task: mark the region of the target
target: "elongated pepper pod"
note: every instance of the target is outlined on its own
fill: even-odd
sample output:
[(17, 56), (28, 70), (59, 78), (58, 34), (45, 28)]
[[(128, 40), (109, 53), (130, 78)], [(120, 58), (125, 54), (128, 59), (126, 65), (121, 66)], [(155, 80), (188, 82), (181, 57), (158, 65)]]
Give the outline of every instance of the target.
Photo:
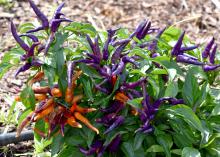
[(205, 58), (206, 58), (210, 55), (210, 51), (213, 45), (215, 40), (214, 37), (213, 37), (207, 45), (202, 53), (202, 57)]
[(173, 56), (177, 56), (180, 52), (181, 47), (185, 33), (185, 31), (183, 31), (179, 38), (177, 42), (173, 48), (171, 52), (172, 57)]

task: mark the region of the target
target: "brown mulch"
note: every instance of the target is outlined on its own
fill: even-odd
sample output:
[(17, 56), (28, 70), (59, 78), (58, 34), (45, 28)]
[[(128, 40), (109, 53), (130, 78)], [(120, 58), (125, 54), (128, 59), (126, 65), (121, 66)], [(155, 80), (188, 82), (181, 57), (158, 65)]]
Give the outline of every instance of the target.
[[(63, 9), (63, 13), (68, 17), (75, 21), (89, 22), (95, 24), (100, 28), (107, 29), (113, 26), (120, 26), (128, 28), (132, 30), (142, 20), (147, 18), (151, 20), (154, 26), (158, 26), (161, 27), (173, 25), (182, 29), (185, 30), (189, 37), (198, 43), (203, 42), (212, 36), (216, 38), (218, 43), (220, 43), (220, 7), (218, 4), (214, 4), (212, 0), (159, 0), (155, 1), (151, 0), (65, 0), (66, 5)], [(21, 0), (15, 1), (11, 0), (9, 4), (2, 6), (0, 4), (0, 60), (5, 52), (15, 45), (15, 41), (13, 39), (9, 30), (9, 22), (11, 18), (18, 27), (19, 23), (36, 21), (34, 12), (31, 10), (27, 1)], [(26, 73), (20, 75), (18, 79), (13, 78), (14, 70), (7, 73), (0, 82), (0, 101), (2, 104), (6, 103), (4, 99), (6, 95), (14, 96), (24, 84), (26, 80)], [(55, 8), (61, 1), (49, 0), (45, 1), (41, 0), (33, 0), (41, 9), (45, 14), (51, 17)]]

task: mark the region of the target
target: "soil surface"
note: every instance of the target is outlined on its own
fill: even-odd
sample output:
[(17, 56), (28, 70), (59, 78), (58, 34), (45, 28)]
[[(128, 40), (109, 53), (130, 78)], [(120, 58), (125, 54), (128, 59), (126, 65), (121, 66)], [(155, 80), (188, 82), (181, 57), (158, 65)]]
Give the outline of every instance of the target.
[[(155, 27), (161, 27), (173, 25), (186, 31), (186, 34), (197, 43), (203, 43), (213, 36), (216, 38), (217, 43), (220, 43), (220, 0), (159, 0), (155, 1), (149, 0), (64, 0), (66, 4), (63, 9), (63, 13), (74, 21), (83, 22), (89, 22), (102, 29), (107, 29), (116, 26), (120, 26), (128, 28), (131, 30), (143, 19), (150, 19)], [(16, 25), (17, 26), (24, 22), (31, 22), (36, 21), (36, 16), (29, 6), (28, 2), (24, 0), (4, 0), (10, 2), (3, 5), (0, 0), (0, 60), (6, 51), (15, 45), (15, 41), (13, 39), (9, 30), (9, 22), (11, 18)], [(5, 100), (6, 96), (12, 97), (18, 93), (25, 83), (28, 73), (29, 72), (21, 74), (18, 78), (13, 78), (15, 70), (10, 70), (0, 81), (0, 103), (1, 101), (0, 109), (6, 109), (12, 105)], [(33, 0), (47, 16), (52, 17), (54, 9), (62, 1), (58, 0)], [(19, 145), (12, 145), (8, 146), (11, 154), (18, 151), (22, 146), (28, 151), (30, 150), (24, 145), (31, 147), (27, 144), (23, 143)], [(6, 127), (0, 123), (0, 129)], [(17, 107), (22, 110), (22, 106), (20, 105)]]

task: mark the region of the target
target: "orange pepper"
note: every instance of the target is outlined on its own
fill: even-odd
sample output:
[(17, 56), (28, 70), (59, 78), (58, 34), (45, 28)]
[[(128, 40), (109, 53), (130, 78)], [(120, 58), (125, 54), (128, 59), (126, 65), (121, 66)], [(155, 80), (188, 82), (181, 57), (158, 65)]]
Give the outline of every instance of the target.
[(45, 94), (49, 92), (50, 90), (51, 89), (47, 86), (43, 86), (45, 87), (32, 87), (32, 91), (33, 89), (34, 93), (41, 94)]
[(35, 113), (38, 113), (52, 105), (54, 103), (54, 99), (52, 98), (50, 98), (50, 100), (49, 98), (45, 104), (42, 105), (44, 106), (38, 106), (40, 105), (36, 106)]
[(131, 112), (132, 115), (137, 116), (138, 114), (137, 108), (136, 110), (134, 107), (132, 107)]
[(52, 112), (54, 111), (54, 105), (52, 102), (51, 106), (49, 106), (40, 112), (34, 117), (34, 121), (36, 121), (46, 116)]
[(76, 102), (74, 103), (73, 104), (70, 109), (71, 112), (73, 113), (75, 110), (77, 105)]
[(73, 89), (70, 87), (69, 86), (66, 90), (65, 96), (65, 100), (67, 103), (71, 103), (73, 98)]
[(53, 88), (51, 91), (52, 96), (57, 97), (62, 97), (62, 93), (60, 89), (56, 88)]
[(15, 96), (15, 101), (20, 102), (18, 101), (22, 101), (21, 100), (20, 96)]
[(31, 85), (34, 83), (39, 81), (42, 80), (43, 76), (44, 78), (44, 73), (45, 72), (41, 71), (39, 72), (30, 80), (28, 84)]
[(70, 126), (80, 128), (82, 128), (82, 125), (80, 123), (76, 122), (75, 118), (72, 116), (69, 118), (67, 118), (67, 122)]
[(40, 130), (35, 127), (34, 128), (33, 130), (39, 135), (44, 138), (46, 138), (46, 134), (44, 132)]
[(79, 77), (82, 73), (81, 69), (80, 71), (77, 71), (72, 78), (72, 82), (74, 83)]
[(111, 79), (111, 81), (113, 85), (114, 86), (117, 80), (117, 76), (115, 75), (113, 75)]
[(94, 108), (84, 108), (77, 105), (76, 106), (75, 110), (79, 112), (85, 114), (83, 113), (87, 113), (92, 112), (97, 110)]
[(83, 95), (78, 95), (74, 96), (72, 100), (72, 104), (76, 103), (77, 102), (83, 98)]
[(34, 113), (35, 112), (31, 112), (21, 123), (18, 127), (17, 129), (16, 136), (17, 137), (19, 137), (21, 132), (25, 126), (27, 126), (30, 121), (31, 120)]
[(98, 134), (99, 134), (99, 130), (92, 125), (86, 117), (84, 117), (81, 113), (77, 112), (74, 113), (75, 118), (82, 122), (83, 123), (89, 128), (94, 131)]
[(45, 94), (33, 94), (35, 95), (35, 99), (38, 101), (46, 100), (47, 99), (47, 95)]
[(115, 99), (124, 103), (126, 103), (129, 99), (124, 93), (120, 92), (118, 92), (117, 94), (116, 92)]

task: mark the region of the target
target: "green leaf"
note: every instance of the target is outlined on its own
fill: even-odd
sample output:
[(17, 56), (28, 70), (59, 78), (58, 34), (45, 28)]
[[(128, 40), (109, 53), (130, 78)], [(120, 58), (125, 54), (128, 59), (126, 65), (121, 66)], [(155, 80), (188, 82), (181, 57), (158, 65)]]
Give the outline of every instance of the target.
[(56, 135), (58, 136), (54, 136), (53, 141), (51, 145), (51, 155), (53, 156), (59, 152), (62, 148), (64, 143), (64, 139), (61, 134)]
[(164, 150), (162, 146), (160, 145), (153, 145), (149, 148), (148, 148), (146, 152), (154, 152), (152, 153), (164, 152)]
[(56, 73), (59, 77), (60, 76), (63, 74), (64, 64), (65, 64), (64, 53), (63, 43), (64, 43), (68, 36), (68, 35), (66, 32), (65, 34), (57, 33), (56, 35), (56, 39), (53, 47), (51, 48), (53, 48), (52, 53), (53, 51), (53, 57), (56, 64)]
[(21, 25), (20, 25), (18, 29), (20, 33), (25, 33), (30, 30), (33, 29), (35, 29), (35, 25), (34, 27), (33, 23), (25, 23)]
[(172, 146), (173, 145), (172, 138), (169, 134), (158, 134), (156, 135), (157, 141), (163, 148), (166, 155), (166, 157), (171, 157), (171, 154), (170, 149)]
[(151, 77), (148, 77), (148, 81), (150, 84), (153, 90), (154, 94), (152, 94), (156, 96), (154, 97), (158, 97), (160, 92), (160, 87), (156, 81), (157, 81), (157, 80)]
[(51, 66), (43, 65), (44, 72), (48, 80), (48, 83), (51, 88), (54, 84), (55, 78), (55, 69)]
[(220, 104), (216, 104), (216, 105), (212, 111), (211, 114), (211, 116), (216, 116), (220, 115)]
[(82, 130), (77, 130), (74, 128), (70, 128), (66, 134), (65, 132), (65, 136), (64, 139), (65, 137), (65, 142), (69, 145), (76, 146), (80, 145), (86, 142), (86, 140), (81, 136), (80, 131)]
[(135, 157), (134, 150), (131, 143), (129, 142), (123, 142), (121, 146), (121, 148), (124, 153), (126, 157)]
[(61, 150), (57, 156), (58, 157), (84, 157), (84, 155), (80, 152), (78, 147), (68, 146), (65, 147)]
[(82, 81), (84, 92), (85, 94), (88, 99), (86, 100), (91, 101), (93, 102), (94, 98), (93, 97), (92, 90), (92, 86), (90, 82), (88, 77), (84, 76), (83, 75), (80, 79), (81, 83)]
[(157, 68), (153, 69), (154, 70), (150, 73), (152, 74), (157, 75), (165, 74), (169, 74), (168, 73), (166, 69), (162, 69)]
[(166, 86), (168, 87), (166, 88), (164, 97), (176, 97), (176, 96), (178, 92), (178, 84), (175, 82), (168, 82), (170, 83)]
[(142, 99), (143, 101), (143, 97), (139, 97), (141, 98), (137, 98), (130, 100), (128, 100), (127, 103), (133, 107), (139, 109), (141, 109), (142, 105), (141, 104)]
[(0, 79), (3, 77), (6, 72), (8, 72), (8, 71), (13, 65), (9, 63), (4, 62), (0, 64)]
[(203, 132), (203, 129), (202, 124), (200, 120), (197, 116), (192, 110), (191, 108), (185, 105), (175, 105), (177, 106), (173, 106), (167, 109), (172, 114), (176, 116), (179, 116), (180, 117), (185, 121), (191, 126), (201, 132)]
[(196, 102), (200, 95), (200, 91), (198, 81), (197, 83), (197, 79), (193, 74), (191, 70), (189, 70), (186, 76), (183, 88), (182, 94), (184, 99), (186, 103), (192, 107), (194, 106)]
[(164, 67), (167, 71), (169, 75), (169, 81), (173, 81), (173, 80), (177, 74), (181, 76), (183, 75), (183, 74), (182, 70), (181, 70), (176, 62), (172, 60), (170, 60), (170, 58), (166, 56), (159, 56), (155, 58), (151, 58), (152, 61), (158, 63)]
[(93, 68), (83, 63), (80, 63), (79, 66), (81, 70), (82, 70), (84, 74), (86, 74), (90, 77), (100, 79), (102, 78), (97, 71)]
[(88, 34), (92, 36), (93, 37), (95, 36), (97, 32), (96, 30), (91, 24), (87, 23), (82, 23), (74, 22), (72, 23), (66, 27), (65, 26), (65, 30), (71, 31), (72, 32), (76, 34), (84, 34), (84, 35)]
[(30, 114), (32, 110), (30, 108), (26, 108), (24, 112), (23, 110), (23, 112), (19, 118), (18, 123), (18, 127), (22, 122), (29, 114)]
[(133, 146), (134, 150), (138, 150), (142, 145), (143, 142), (146, 137), (146, 135), (142, 133), (137, 133), (135, 136), (134, 141), (134, 145)]
[(183, 148), (181, 157), (201, 157), (201, 156), (200, 152), (196, 149), (191, 147), (187, 147)]
[(35, 98), (34, 91), (33, 93), (32, 87), (28, 87), (30, 86), (27, 87), (22, 91), (20, 96), (23, 104), (26, 108), (32, 108), (30, 109), (34, 110), (36, 101)]

